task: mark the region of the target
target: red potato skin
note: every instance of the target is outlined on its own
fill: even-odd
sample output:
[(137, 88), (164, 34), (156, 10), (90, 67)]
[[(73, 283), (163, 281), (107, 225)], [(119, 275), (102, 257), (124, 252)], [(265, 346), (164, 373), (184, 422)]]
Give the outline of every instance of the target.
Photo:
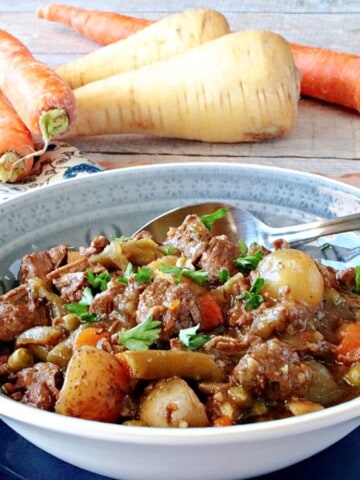
[(4, 30), (0, 30), (0, 88), (8, 99), (23, 122), (34, 135), (41, 135), (39, 124), (39, 118), (42, 113), (55, 108), (61, 108), (66, 111), (69, 119), (69, 131), (76, 122), (76, 101), (73, 93), (69, 86), (48, 66), (34, 58), (30, 51), (16, 38)]

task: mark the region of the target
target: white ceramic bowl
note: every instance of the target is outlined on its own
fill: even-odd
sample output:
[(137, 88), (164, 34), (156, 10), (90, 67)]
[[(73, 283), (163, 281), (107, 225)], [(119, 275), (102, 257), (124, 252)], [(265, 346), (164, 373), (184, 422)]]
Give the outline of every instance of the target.
[[(177, 206), (210, 200), (231, 202), (247, 208), (273, 225), (296, 223), (358, 212), (360, 208), (360, 190), (319, 176), (275, 168), (233, 164), (203, 163), (140, 167), (104, 172), (31, 191), (0, 204), (0, 289), (10, 288), (16, 276), (21, 255), (32, 250), (47, 248), (61, 242), (77, 245), (87, 243), (98, 233), (128, 235), (152, 217)], [(74, 465), (115, 479), (130, 480), (164, 480), (169, 478), (183, 480), (240, 480), (276, 470), (306, 458), (333, 444), (360, 425), (360, 398), (337, 406), (303, 416), (257, 424), (216, 428), (175, 429), (160, 429), (108, 424), (65, 417), (20, 404), (0, 394), (0, 417), (13, 429), (38, 447)], [(357, 233), (337, 235), (330, 240), (338, 246), (325, 261), (339, 263), (345, 258), (351, 263), (360, 264), (359, 244), (360, 238)]]

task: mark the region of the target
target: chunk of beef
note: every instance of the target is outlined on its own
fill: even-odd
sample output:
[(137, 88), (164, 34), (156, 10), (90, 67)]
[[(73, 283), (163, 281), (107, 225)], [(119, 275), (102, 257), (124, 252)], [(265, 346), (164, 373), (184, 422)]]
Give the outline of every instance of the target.
[(44, 410), (53, 411), (62, 379), (60, 368), (54, 364), (47, 362), (40, 362), (31, 367), (22, 370), (9, 376), (9, 382), (4, 384), (3, 388), (6, 394), (15, 399), (23, 403), (31, 405)]
[(122, 292), (120, 291), (114, 298), (114, 308), (111, 316), (115, 318), (120, 317), (122, 324), (128, 324), (128, 328), (130, 328), (136, 324), (136, 311), (138, 306), (139, 300), (141, 294), (147, 287), (149, 283), (137, 283), (133, 278), (129, 278), (128, 283)]
[(271, 339), (263, 343), (257, 343), (251, 347), (249, 351), (244, 355), (233, 370), (232, 375), (235, 382), (243, 386), (252, 393), (256, 395), (260, 395), (266, 391), (268, 398), (279, 398), (286, 399), (293, 395), (300, 396), (304, 396), (308, 390), (312, 377), (312, 372), (309, 366), (301, 362), (297, 353), (295, 352), (286, 344), (277, 339)]
[(196, 263), (204, 251), (211, 237), (209, 230), (205, 226), (198, 215), (194, 214), (187, 216), (182, 224), (176, 228), (173, 227), (169, 229), (164, 245), (171, 245), (180, 251), (183, 256), (190, 258), (193, 264)]
[(108, 238), (105, 236), (95, 236), (91, 242), (90, 246), (86, 247), (83, 246), (79, 248), (79, 253), (87, 257), (100, 253), (110, 242)]
[(59, 245), (47, 251), (34, 252), (30, 254), (26, 255), (22, 258), (19, 276), (20, 283), (26, 283), (29, 278), (40, 277), (44, 282), (49, 283), (47, 277), (48, 273), (59, 267), (66, 258), (67, 253), (67, 249), (66, 245)]
[(337, 271), (336, 278), (340, 286), (350, 291), (355, 288), (355, 281), (356, 277), (355, 272), (355, 268), (353, 267), (349, 267), (341, 271)]
[(137, 323), (145, 321), (151, 314), (153, 318), (162, 321), (162, 332), (161, 339), (165, 340), (177, 335), (181, 329), (187, 328), (200, 323), (200, 313), (198, 301), (198, 297), (189, 284), (185, 283), (177, 285), (171, 283), (165, 279), (158, 278), (140, 294), (137, 315)]
[(61, 297), (64, 299), (66, 303), (77, 302), (81, 299), (83, 290), (86, 284), (86, 271), (89, 266), (88, 259), (82, 258), (65, 265), (49, 273), (47, 277), (59, 292)]
[(101, 315), (109, 315), (114, 309), (115, 298), (119, 295), (123, 293), (125, 289), (125, 285), (120, 283), (109, 286), (105, 291), (96, 294), (90, 305), (89, 310), (90, 313), (95, 313)]
[(235, 260), (240, 254), (240, 250), (238, 246), (229, 241), (228, 237), (224, 235), (212, 237), (206, 247), (199, 261), (199, 266), (208, 272), (208, 281), (211, 283), (219, 282), (219, 272), (224, 269), (228, 270), (231, 276), (235, 275), (237, 271), (235, 264)]
[(18, 287), (10, 291), (4, 295), (0, 296), (0, 341), (12, 341), (21, 333), (31, 327), (36, 326), (47, 325), (51, 322), (48, 310), (45, 306), (31, 299), (26, 284), (23, 284)]

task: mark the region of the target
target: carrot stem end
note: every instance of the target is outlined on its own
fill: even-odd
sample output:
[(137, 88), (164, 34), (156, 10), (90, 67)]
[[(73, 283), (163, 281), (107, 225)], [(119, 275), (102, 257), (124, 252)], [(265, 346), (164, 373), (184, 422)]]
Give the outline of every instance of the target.
[(3, 154), (0, 158), (0, 182), (7, 183), (12, 183), (16, 181), (24, 168), (24, 163), (20, 157), (14, 152), (8, 151)]

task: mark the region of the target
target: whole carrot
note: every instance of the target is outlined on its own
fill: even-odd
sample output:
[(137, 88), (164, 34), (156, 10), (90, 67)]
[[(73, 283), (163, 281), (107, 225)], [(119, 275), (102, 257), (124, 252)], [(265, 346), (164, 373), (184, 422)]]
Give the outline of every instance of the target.
[(61, 23), (81, 33), (87, 37), (103, 45), (106, 45), (118, 40), (123, 39), (151, 24), (153, 20), (131, 17), (113, 12), (85, 9), (61, 4), (47, 3), (42, 5), (38, 8), (36, 13), (38, 18)]
[(31, 134), (7, 100), (0, 92), (0, 181), (12, 183), (17, 181), (25, 177), (30, 172), (33, 165), (33, 156), (35, 151)]
[(356, 110), (360, 112), (360, 56), (352, 54), (343, 53), (327, 49), (307, 46), (290, 43), (296, 65), (301, 74), (301, 94), (348, 107)]
[(30, 51), (16, 38), (4, 30), (0, 30), (0, 88), (12, 105), (18, 115), (33, 135), (42, 135), (46, 146), (53, 137), (62, 135), (74, 126), (76, 119), (76, 103), (74, 95), (70, 87), (48, 66), (34, 58)]

